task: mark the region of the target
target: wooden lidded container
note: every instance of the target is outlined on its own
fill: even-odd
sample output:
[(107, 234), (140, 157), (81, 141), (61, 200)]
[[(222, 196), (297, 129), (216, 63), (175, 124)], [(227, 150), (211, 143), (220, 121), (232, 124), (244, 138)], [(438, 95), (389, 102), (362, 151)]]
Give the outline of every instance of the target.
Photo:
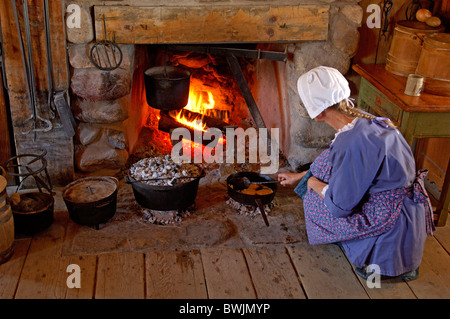
[(443, 32), (445, 26), (432, 27), (422, 22), (405, 20), (397, 22), (397, 23), (393, 33), (393, 36), (389, 52), (386, 58), (386, 64), (385, 68), (387, 71), (396, 75), (405, 76), (415, 73), (421, 52), (422, 48), (422, 44), (425, 36), (435, 33)]
[(0, 264), (4, 263), (10, 259), (14, 252), (14, 224), (12, 212), (11, 208), (6, 202), (6, 189), (7, 181), (4, 177), (0, 175)]
[(446, 33), (436, 33), (425, 36), (421, 53), (415, 73), (424, 77), (424, 91), (431, 94), (446, 96), (450, 96), (450, 34)]

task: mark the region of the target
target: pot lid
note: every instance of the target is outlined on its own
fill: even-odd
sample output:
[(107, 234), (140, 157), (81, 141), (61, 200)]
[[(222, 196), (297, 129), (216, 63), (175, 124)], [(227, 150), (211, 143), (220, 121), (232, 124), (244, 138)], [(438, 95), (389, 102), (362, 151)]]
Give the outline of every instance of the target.
[(448, 33), (435, 33), (433, 34), (425, 37), (424, 40), (425, 43), (433, 45), (439, 48), (446, 49), (446, 50), (450, 49), (450, 34)]
[(397, 22), (396, 27), (406, 29), (411, 32), (425, 32), (423, 33), (432, 32), (443, 32), (445, 28), (443, 25), (435, 27), (430, 26), (423, 22), (412, 20), (403, 20)]
[(169, 66), (157, 66), (155, 67), (151, 67), (144, 71), (144, 75), (154, 78), (158, 80), (180, 80), (189, 79), (191, 74), (189, 70), (177, 67)]
[(113, 194), (117, 187), (116, 183), (110, 179), (106, 178), (97, 177), (95, 178), (87, 178), (78, 180), (69, 184), (63, 193), (63, 198), (71, 202), (76, 203), (86, 203), (95, 202), (99, 200), (103, 199)]

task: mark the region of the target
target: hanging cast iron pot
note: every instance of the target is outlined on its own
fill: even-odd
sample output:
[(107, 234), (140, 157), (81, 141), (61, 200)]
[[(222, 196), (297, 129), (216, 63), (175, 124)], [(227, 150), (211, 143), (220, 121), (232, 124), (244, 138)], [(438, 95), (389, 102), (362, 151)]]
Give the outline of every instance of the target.
[(154, 108), (166, 111), (173, 110), (177, 110), (183, 108), (187, 105), (189, 97), (190, 78), (191, 74), (189, 70), (184, 69), (171, 66), (159, 66), (148, 68), (144, 73), (144, 77), (146, 93), (146, 97), (148, 105)]

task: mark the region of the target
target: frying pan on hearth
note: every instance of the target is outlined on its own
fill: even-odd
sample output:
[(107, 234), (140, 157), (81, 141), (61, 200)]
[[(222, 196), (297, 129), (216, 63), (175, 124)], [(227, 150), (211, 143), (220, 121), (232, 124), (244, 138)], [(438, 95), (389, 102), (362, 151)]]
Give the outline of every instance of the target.
[(269, 225), (264, 209), (264, 205), (271, 203), (275, 196), (277, 189), (277, 183), (273, 183), (265, 184), (267, 187), (271, 188), (273, 192), (269, 194), (265, 195), (251, 195), (243, 193), (233, 188), (234, 183), (243, 177), (248, 178), (251, 182), (255, 182), (274, 181), (271, 177), (261, 174), (254, 172), (240, 172), (229, 175), (227, 179), (227, 187), (228, 195), (234, 200), (242, 204), (251, 206), (258, 207), (265, 222), (266, 226), (270, 226)]

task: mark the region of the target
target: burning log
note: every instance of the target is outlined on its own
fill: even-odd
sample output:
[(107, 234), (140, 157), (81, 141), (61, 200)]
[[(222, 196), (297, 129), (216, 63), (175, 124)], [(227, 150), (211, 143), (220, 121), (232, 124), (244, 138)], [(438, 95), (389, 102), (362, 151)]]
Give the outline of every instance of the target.
[[(161, 131), (168, 133), (172, 135), (172, 131), (177, 128), (183, 128), (187, 129), (190, 133), (190, 136), (193, 138), (196, 130), (198, 130), (192, 127), (185, 124), (179, 122), (166, 113), (162, 112), (161, 111), (160, 118), (158, 128)], [(202, 144), (205, 146), (209, 144), (211, 142), (206, 140), (202, 139)], [(181, 140), (172, 140), (172, 144), (176, 144)]]
[(180, 127), (185, 128), (190, 131), (190, 132), (193, 137), (194, 132), (194, 128), (192, 127), (179, 122), (172, 117), (168, 114), (164, 112), (161, 112), (159, 121), (158, 125), (158, 129), (161, 131), (171, 134), (174, 129)]
[(206, 129), (209, 128), (217, 128), (224, 132), (226, 127), (227, 127), (231, 126), (229, 124), (221, 120), (207, 115), (194, 112), (191, 111), (186, 109), (180, 109), (182, 110), (172, 111), (169, 112), (169, 116), (175, 118), (177, 117), (177, 113), (180, 113), (180, 118), (185, 118), (189, 121), (193, 122), (196, 120), (201, 120)]
[[(229, 124), (217, 119), (187, 110), (184, 109), (180, 111), (171, 111), (170, 113), (162, 112), (160, 114), (160, 118), (158, 128), (161, 131), (171, 134), (174, 129), (181, 127), (187, 129), (190, 133), (193, 138), (196, 128), (187, 124), (181, 123), (174, 118), (176, 116), (177, 112), (181, 112), (181, 117), (186, 118), (189, 122), (193, 122), (197, 119), (202, 121), (202, 131), (206, 131), (209, 128), (217, 128), (224, 132), (227, 127), (231, 127)], [(202, 144), (206, 146), (210, 143), (210, 141), (202, 139)], [(179, 141), (172, 141), (173, 144)]]

